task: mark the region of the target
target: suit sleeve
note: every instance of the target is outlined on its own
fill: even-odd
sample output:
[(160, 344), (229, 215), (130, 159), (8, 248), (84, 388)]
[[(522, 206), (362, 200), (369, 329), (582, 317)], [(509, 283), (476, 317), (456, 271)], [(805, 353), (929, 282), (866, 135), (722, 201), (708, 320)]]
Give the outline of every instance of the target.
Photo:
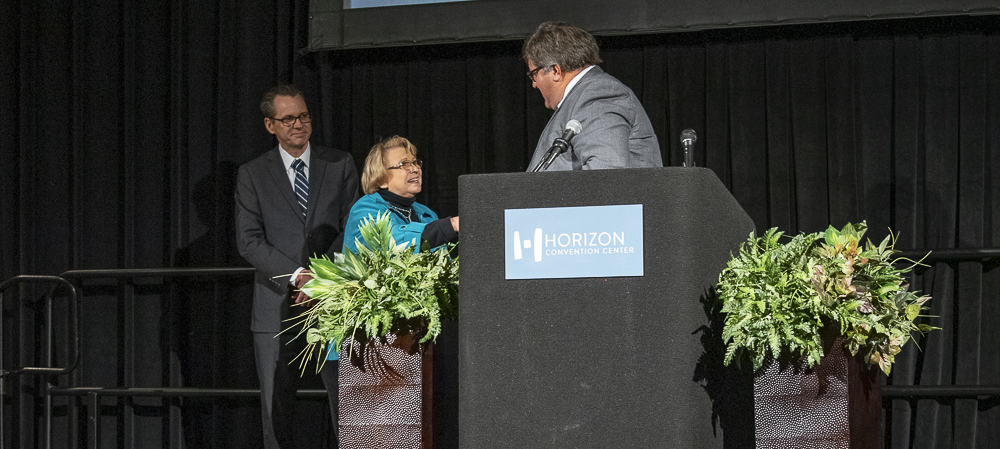
[(339, 205), (340, 209), (340, 225), (341, 232), (327, 251), (327, 255), (332, 258), (334, 253), (342, 251), (348, 235), (351, 234), (348, 230), (349, 221), (352, 208), (359, 198), (359, 185), (358, 174), (352, 156), (348, 155), (346, 159), (341, 177), (342, 181), (341, 190), (344, 201)]
[(422, 241), (426, 241), (432, 249), (448, 243), (458, 243), (459, 234), (454, 229), (450, 221), (451, 217), (446, 217), (429, 223), (425, 226), (421, 236)]
[(635, 113), (630, 104), (628, 93), (619, 86), (603, 83), (583, 91), (577, 107), (570, 118), (580, 120), (583, 129), (581, 133), (573, 139), (573, 150), (580, 161), (583, 169), (598, 169), (627, 168), (629, 163), (629, 137)]
[(287, 281), (274, 280), (276, 276), (290, 275), (300, 268), (300, 264), (293, 260), (273, 246), (266, 238), (263, 219), (257, 189), (250, 172), (247, 166), (242, 166), (239, 170), (235, 195), (235, 217), (236, 239), (239, 252), (256, 270), (279, 285), (287, 284)]

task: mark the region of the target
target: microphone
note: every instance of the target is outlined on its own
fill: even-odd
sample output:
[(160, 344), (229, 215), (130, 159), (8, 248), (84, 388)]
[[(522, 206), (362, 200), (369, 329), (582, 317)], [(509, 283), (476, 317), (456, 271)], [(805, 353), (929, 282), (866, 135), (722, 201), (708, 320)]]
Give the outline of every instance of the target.
[(693, 154), (693, 146), (697, 139), (696, 132), (692, 129), (686, 129), (681, 132), (681, 141), (684, 151), (684, 167), (694, 167)]
[(570, 140), (582, 131), (582, 126), (580, 122), (576, 120), (570, 120), (566, 126), (561, 137), (555, 139), (552, 145), (532, 171), (536, 172), (547, 169), (555, 159), (557, 157), (571, 147)]

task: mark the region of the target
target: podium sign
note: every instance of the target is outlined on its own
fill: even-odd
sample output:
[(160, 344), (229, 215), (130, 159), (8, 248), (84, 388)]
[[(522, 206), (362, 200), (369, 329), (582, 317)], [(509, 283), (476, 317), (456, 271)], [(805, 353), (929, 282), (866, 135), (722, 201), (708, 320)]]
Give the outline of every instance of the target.
[(505, 209), (504, 224), (506, 245), (505, 250), (505, 279), (520, 279), (643, 276), (642, 204), (629, 205), (517, 209)]

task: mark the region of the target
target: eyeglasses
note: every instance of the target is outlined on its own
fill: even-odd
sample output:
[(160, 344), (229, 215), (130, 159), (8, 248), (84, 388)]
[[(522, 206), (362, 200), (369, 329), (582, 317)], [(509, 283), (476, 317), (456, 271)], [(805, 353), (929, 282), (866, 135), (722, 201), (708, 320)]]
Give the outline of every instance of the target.
[(535, 81), (535, 77), (539, 71), (544, 70), (542, 69), (547, 69), (552, 66), (540, 66), (526, 73), (526, 75), (530, 81), (534, 82)]
[(387, 167), (387, 170), (399, 169), (408, 170), (415, 168), (421, 168), (423, 163), (421, 159), (417, 159), (412, 161), (404, 161), (390, 167)]
[(272, 118), (270, 119), (281, 123), (285, 127), (290, 127), (294, 126), (296, 119), (302, 124), (307, 124), (311, 122), (311, 119), (309, 113), (304, 113), (296, 117), (289, 117), (280, 119), (276, 118)]

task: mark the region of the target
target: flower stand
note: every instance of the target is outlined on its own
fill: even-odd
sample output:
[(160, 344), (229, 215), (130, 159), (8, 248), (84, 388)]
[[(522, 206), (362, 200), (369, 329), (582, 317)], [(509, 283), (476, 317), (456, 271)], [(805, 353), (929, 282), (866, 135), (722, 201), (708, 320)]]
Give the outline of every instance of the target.
[(804, 359), (784, 363), (771, 360), (754, 379), (754, 400), (756, 447), (760, 449), (810, 448), (817, 449), (880, 449), (884, 447), (884, 415), (882, 405), (882, 376), (878, 368), (866, 365), (859, 356), (855, 358), (845, 351), (842, 340), (838, 337), (826, 351), (819, 365), (807, 370)]
[(432, 419), (433, 351), (431, 342), (419, 346), (412, 334), (406, 333), (398, 336), (391, 333), (386, 339), (387, 345), (377, 340), (368, 341), (360, 355), (355, 354), (352, 362), (349, 346), (345, 346), (340, 353), (341, 361), (339, 369), (339, 425), (341, 449), (430, 449), (432, 445)]

